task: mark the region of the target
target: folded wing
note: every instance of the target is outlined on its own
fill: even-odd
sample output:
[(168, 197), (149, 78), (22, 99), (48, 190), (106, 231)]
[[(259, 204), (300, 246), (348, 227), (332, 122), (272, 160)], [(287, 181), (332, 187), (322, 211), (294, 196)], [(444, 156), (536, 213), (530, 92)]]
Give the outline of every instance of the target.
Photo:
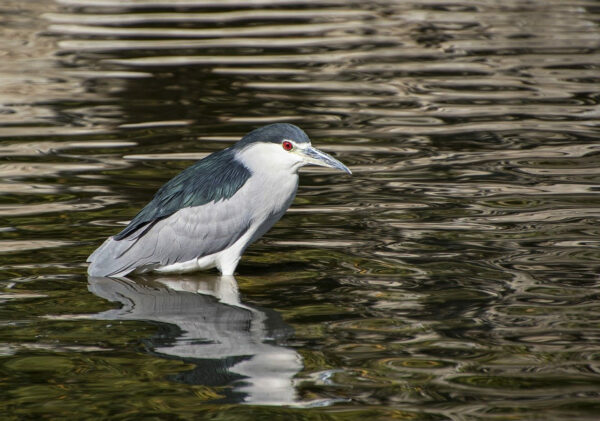
[(229, 247), (246, 232), (251, 223), (236, 201), (235, 195), (250, 177), (250, 171), (236, 160), (230, 150), (226, 149), (213, 154), (189, 167), (161, 187), (154, 197), (119, 234), (109, 238), (88, 258), (88, 274), (95, 276), (123, 276), (136, 269), (148, 269), (187, 261), (221, 251)]

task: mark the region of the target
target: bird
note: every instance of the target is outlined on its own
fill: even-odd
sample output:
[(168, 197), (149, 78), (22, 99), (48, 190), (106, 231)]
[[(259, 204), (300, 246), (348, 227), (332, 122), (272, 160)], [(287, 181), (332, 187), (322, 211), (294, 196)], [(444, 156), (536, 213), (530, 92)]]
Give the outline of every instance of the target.
[(299, 182), (298, 169), (309, 164), (327, 167), (352, 174), (349, 168), (333, 157), (312, 146), (310, 138), (302, 129), (290, 123), (275, 123), (258, 128), (248, 133), (230, 147), (213, 153), (191, 165), (160, 187), (152, 199), (128, 224), (122, 231), (108, 238), (88, 258), (88, 275), (98, 277), (124, 277), (130, 274), (149, 272), (182, 273), (213, 268), (217, 268), (223, 276), (233, 275), (240, 260), (247, 247), (263, 235), (283, 216), (294, 200)]

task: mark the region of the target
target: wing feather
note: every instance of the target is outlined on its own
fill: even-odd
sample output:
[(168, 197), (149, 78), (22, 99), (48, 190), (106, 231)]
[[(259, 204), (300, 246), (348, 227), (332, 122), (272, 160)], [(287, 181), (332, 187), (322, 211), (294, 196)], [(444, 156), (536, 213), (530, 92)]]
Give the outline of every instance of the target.
[(197, 207), (185, 208), (155, 223), (141, 236), (131, 236), (119, 240), (112, 236), (87, 259), (90, 263), (88, 274), (95, 276), (124, 276), (135, 269), (148, 269), (183, 262), (222, 251), (237, 241), (249, 228), (251, 221), (239, 212), (234, 200), (230, 199)]
[[(251, 173), (245, 166), (235, 159), (233, 151), (229, 148), (212, 154), (189, 167), (177, 175), (161, 187), (150, 202), (136, 215), (126, 228), (114, 237), (117, 241), (133, 235), (140, 236), (145, 235), (147, 229), (151, 228), (151, 224), (165, 218), (186, 207), (194, 207), (231, 198), (245, 183), (249, 178)], [(145, 226), (145, 229), (139, 229)]]
[(250, 224), (241, 207), (236, 206), (235, 194), (242, 188), (251, 175), (249, 170), (236, 159), (231, 149), (225, 149), (208, 156), (180, 173), (160, 188), (152, 199), (120, 233), (107, 239), (88, 259), (90, 263), (88, 274), (98, 276), (122, 276), (136, 269), (157, 267), (186, 261), (218, 252), (230, 246), (246, 232)]

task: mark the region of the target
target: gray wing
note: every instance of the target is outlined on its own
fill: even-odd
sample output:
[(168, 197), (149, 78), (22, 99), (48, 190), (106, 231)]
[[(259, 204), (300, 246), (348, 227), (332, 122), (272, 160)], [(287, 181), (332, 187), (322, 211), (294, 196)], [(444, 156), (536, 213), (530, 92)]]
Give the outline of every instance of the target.
[(231, 198), (246, 182), (250, 176), (250, 171), (236, 159), (232, 149), (228, 148), (214, 153), (195, 163), (171, 179), (160, 188), (152, 199), (133, 219), (122, 231), (113, 237), (116, 240), (121, 240), (132, 235), (143, 235), (144, 231), (139, 229), (144, 226), (148, 229), (153, 225), (149, 224), (167, 217), (184, 208), (201, 206), (211, 202), (217, 202)]
[(114, 237), (108, 238), (88, 259), (88, 273), (93, 276), (123, 276), (139, 268), (153, 268), (187, 261), (218, 252), (227, 248), (237, 241), (248, 229), (251, 222), (236, 204), (236, 200), (233, 198), (210, 203), (200, 206), (183, 208), (165, 218), (145, 224), (129, 236), (118, 240)]

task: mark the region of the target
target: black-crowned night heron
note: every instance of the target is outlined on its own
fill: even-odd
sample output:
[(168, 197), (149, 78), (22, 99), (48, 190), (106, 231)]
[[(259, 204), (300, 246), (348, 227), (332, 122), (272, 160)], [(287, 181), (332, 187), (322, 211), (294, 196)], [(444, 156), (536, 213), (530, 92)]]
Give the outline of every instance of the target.
[(292, 203), (297, 190), (299, 167), (312, 164), (338, 169), (352, 174), (347, 167), (329, 155), (311, 146), (310, 138), (299, 128), (291, 124), (278, 123), (265, 126), (252, 131), (231, 147), (214, 153), (190, 166), (161, 187), (153, 198), (120, 233), (109, 238), (89, 256), (88, 275), (120, 277), (135, 271), (186, 272), (215, 267), (224, 275), (232, 275), (245, 249), (266, 232), (280, 219)]

